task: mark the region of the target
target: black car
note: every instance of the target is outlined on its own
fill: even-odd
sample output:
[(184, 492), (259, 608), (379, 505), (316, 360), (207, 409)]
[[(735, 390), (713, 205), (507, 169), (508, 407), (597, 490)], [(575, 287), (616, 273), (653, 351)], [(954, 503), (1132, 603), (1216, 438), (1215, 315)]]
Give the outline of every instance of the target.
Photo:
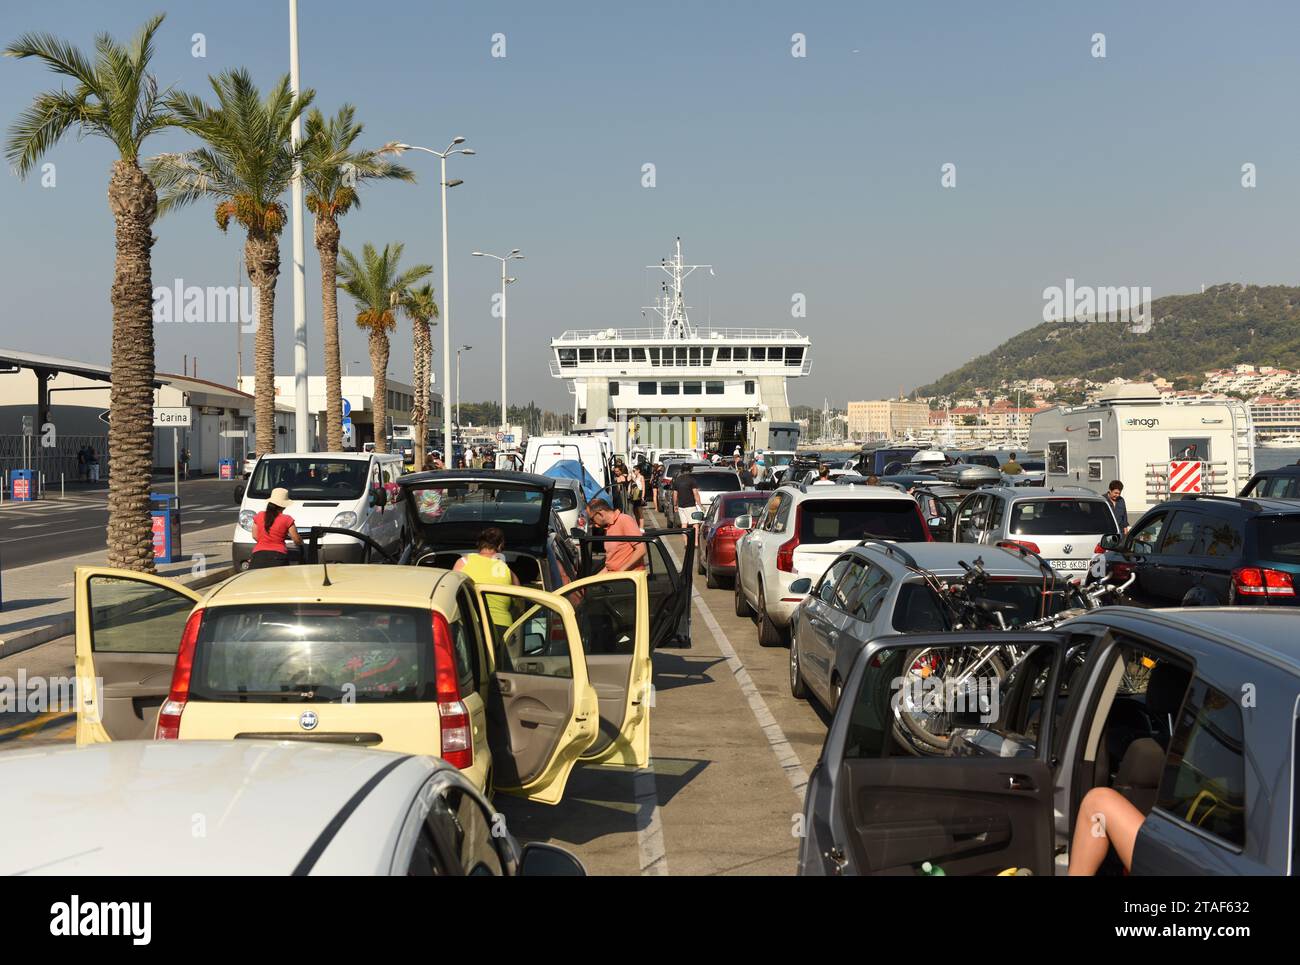
[[(864, 645), (856, 657), (806, 793), (798, 872), (807, 875), (872, 874), (994, 874), (1018, 868), (1037, 876), (1065, 874), (1076, 823), (1091, 819), (1079, 806), (1091, 788), (1112, 787), (1145, 815), (1131, 857), (1131, 874), (1196, 875), (1289, 874), (1296, 856), (1292, 810), (1297, 778), (1295, 706), (1300, 694), (1300, 660), (1294, 645), (1300, 626), (1300, 611), (1279, 609), (1146, 610), (1105, 606), (1040, 633), (962, 631), (881, 637)], [(1021, 656), (1011, 673), (979, 677), (977, 688), (938, 698), (954, 725), (950, 750), (943, 756), (911, 756), (892, 736), (896, 718), (923, 710), (915, 695), (943, 694), (945, 681), (927, 673), (939, 658), (967, 665), (991, 648), (1006, 651), (1019, 646)], [(1112, 851), (1098, 873), (1121, 875), (1124, 869)]]
[(1296, 583), (1300, 581), (1300, 504), (1282, 499), (1215, 496), (1191, 496), (1158, 504), (1141, 517), (1124, 536), (1103, 537), (1108, 572), (1116, 581), (1137, 575), (1128, 595), (1136, 602), (1151, 605), (1293, 605), (1297, 603)]
[(1264, 497), (1280, 499), (1300, 499), (1300, 464), (1256, 472), (1239, 495), (1243, 497)]

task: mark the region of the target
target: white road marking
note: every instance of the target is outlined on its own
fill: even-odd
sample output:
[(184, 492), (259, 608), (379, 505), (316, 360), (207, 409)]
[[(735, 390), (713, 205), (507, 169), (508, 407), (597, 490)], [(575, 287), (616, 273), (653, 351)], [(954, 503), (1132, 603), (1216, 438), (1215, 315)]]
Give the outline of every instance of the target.
[(104, 530), (104, 525), (92, 526), (69, 529), (58, 530), (56, 534), (33, 534), (28, 536), (12, 538), (13, 539), (0, 540), (0, 543), (9, 543), (39, 538), (49, 538), (50, 535), (61, 535), (74, 532), (93, 530)]
[(654, 769), (653, 757), (648, 767), (635, 771), (633, 784), (636, 812), (638, 846), (640, 857), (640, 873), (644, 876), (669, 876), (663, 832), (663, 827)]
[[(756, 719), (801, 805), (808, 782), (808, 775), (792, 746), (762, 697), (727, 635), (708, 607), (701, 593), (694, 587), (693, 574), (686, 574), (691, 581), (692, 597), (729, 668), (732, 672)], [(666, 540), (665, 545), (680, 571), (682, 562), (672, 546)]]

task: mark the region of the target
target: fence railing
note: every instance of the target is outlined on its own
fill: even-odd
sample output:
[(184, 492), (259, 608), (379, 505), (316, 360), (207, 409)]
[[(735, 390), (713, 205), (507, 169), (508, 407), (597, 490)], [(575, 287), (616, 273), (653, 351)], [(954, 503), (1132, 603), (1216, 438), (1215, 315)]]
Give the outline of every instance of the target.
[(77, 453), (84, 447), (89, 446), (94, 450), (98, 460), (100, 481), (108, 480), (107, 435), (71, 435), (58, 437), (56, 446), (42, 447), (39, 434), (27, 438), (26, 459), (24, 447), (24, 435), (0, 435), (0, 473), (3, 477), (3, 489), (6, 498), (10, 498), (10, 470), (31, 469), (44, 475), (41, 496), (48, 490), (57, 492), (61, 475), (66, 482), (77, 482), (80, 478)]

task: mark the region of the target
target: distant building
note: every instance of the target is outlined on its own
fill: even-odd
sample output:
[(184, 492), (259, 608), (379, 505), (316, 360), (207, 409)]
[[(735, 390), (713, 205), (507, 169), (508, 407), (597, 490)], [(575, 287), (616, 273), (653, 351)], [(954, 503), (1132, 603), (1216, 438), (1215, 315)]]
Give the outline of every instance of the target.
[(861, 440), (867, 439), (900, 437), (917, 430), (929, 428), (931, 411), (927, 403), (902, 400), (849, 401), (847, 408), (848, 431), (851, 438)]

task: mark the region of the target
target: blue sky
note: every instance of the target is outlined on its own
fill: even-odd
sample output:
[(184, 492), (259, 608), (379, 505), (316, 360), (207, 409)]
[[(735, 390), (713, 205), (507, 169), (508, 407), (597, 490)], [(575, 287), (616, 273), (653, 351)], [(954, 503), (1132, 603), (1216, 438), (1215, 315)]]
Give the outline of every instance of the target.
[[(813, 376), (791, 383), (794, 402), (880, 397), (927, 381), (1039, 321), (1047, 285), (1150, 286), (1157, 297), (1223, 281), (1296, 283), (1300, 127), (1296, 123), (1298, 5), (1282, 3), (790, 3), (700, 0), (690, 3), (352, 3), (300, 0), (303, 81), (327, 113), (346, 100), (356, 105), (370, 144), (395, 139), (440, 148), (460, 134), (479, 154), (454, 160), (450, 212), (453, 339), (475, 346), (463, 361), (464, 400), (499, 396), (500, 323), (489, 314), (500, 268), (470, 251), (525, 251), (510, 292), (510, 400), (566, 409), (570, 398), (545, 369), (546, 340), (568, 327), (636, 326), (654, 288), (649, 271), (681, 234), (688, 260), (713, 263), (717, 275), (697, 274), (687, 291), (697, 323), (797, 327), (813, 338)], [(0, 273), (5, 295), (2, 346), (104, 362), (109, 358), (113, 228), (105, 197), (111, 147), (68, 137), (51, 152), (58, 186), (0, 177)], [(99, 29), (126, 37), (153, 11), (167, 10), (154, 69), (161, 82), (206, 95), (208, 74), (242, 64), (266, 87), (287, 70), (287, 0), (44, 2), (7, 6), (0, 28), (5, 43), (28, 30), (50, 30), (88, 49)], [(411, 154), (419, 184), (368, 186), (362, 208), (343, 221), (343, 245), (405, 241), (408, 259), (441, 265), (435, 159)], [(234, 284), (242, 239), (218, 232), (208, 205), (164, 217), (155, 227), (154, 284)], [(158, 368), (179, 372), (183, 353), (200, 357), (200, 375), (228, 382), (235, 370), (235, 333), (230, 325), (159, 325)], [(35, 93), (57, 82), (33, 61), (0, 61), (0, 117), (7, 127)], [(277, 370), (292, 369), (290, 245), (286, 230), (277, 303)], [(307, 307), (312, 372), (321, 371), (318, 264), (307, 220)], [(345, 361), (368, 359), (347, 298), (341, 298)], [(396, 335), (390, 372), (409, 381), (409, 332)], [(153, 141), (153, 153), (190, 144), (183, 133)], [(1258, 187), (1241, 188), (1241, 165), (1257, 165)], [(940, 187), (942, 164), (957, 165), (957, 187)], [(793, 33), (807, 35), (807, 57), (791, 57)], [(206, 35), (206, 59), (190, 56), (193, 33)], [(1090, 56), (1095, 32), (1106, 34), (1106, 59)], [(656, 165), (657, 186), (641, 187), (642, 164)], [(506, 57), (491, 57), (493, 33), (506, 34)], [(806, 296), (807, 317), (790, 317), (794, 294)]]

